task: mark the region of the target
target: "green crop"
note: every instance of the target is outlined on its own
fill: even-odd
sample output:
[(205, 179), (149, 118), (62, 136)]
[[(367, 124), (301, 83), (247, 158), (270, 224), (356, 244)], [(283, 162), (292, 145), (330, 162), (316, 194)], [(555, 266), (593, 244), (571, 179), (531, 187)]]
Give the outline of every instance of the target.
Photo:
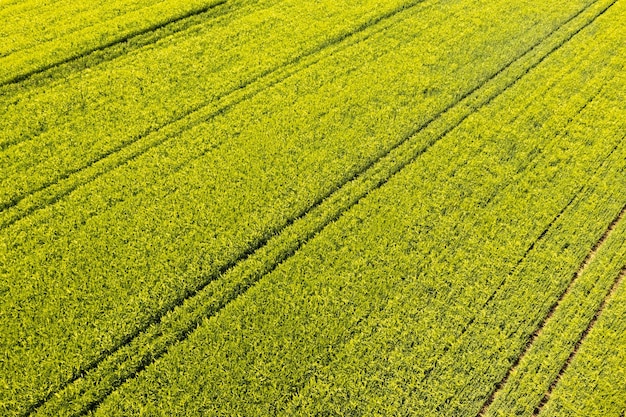
[[(594, 72), (586, 94), (571, 101), (573, 105), (556, 110), (553, 102), (573, 93), (572, 84), (588, 61), (571, 59), (578, 50), (576, 43), (551, 58), (483, 110), (474, 115), (378, 191), (361, 202), (245, 294), (202, 325), (186, 340), (109, 398), (99, 410), (100, 415), (130, 415), (142, 411), (150, 414), (305, 415), (329, 414), (346, 415), (476, 415), (489, 389), (489, 382), (479, 380), (487, 367), (474, 365), (478, 359), (494, 366), (496, 375), (509, 367), (507, 355), (495, 361), (491, 349), (510, 349), (512, 358), (575, 270), (626, 200), (617, 192), (625, 183), (621, 130), (589, 144), (587, 121), (597, 119), (608, 102), (590, 103), (617, 69), (607, 64), (606, 73)], [(538, 91), (530, 108), (518, 96), (549, 75), (556, 79)], [(505, 143), (501, 129), (485, 129), (490, 120), (513, 116)], [(485, 334), (501, 341), (479, 348)], [(557, 281), (545, 280), (545, 270), (559, 271)], [(495, 250), (512, 256), (488, 258)], [(601, 50), (602, 38), (588, 47)], [(480, 184), (467, 187), (482, 172)], [(472, 140), (477, 130), (483, 132), (481, 140)], [(450, 381), (463, 384), (450, 401), (456, 387)], [(618, 83), (605, 87), (614, 92)], [(566, 133), (554, 135), (566, 125)], [(441, 254), (436, 248), (450, 248)]]
[[(261, 90), (276, 83), (275, 72), (290, 64), (292, 73), (306, 67), (305, 58), (313, 56), (331, 46), (347, 42), (372, 26), (370, 32), (378, 30), (376, 24), (403, 11), (406, 2), (397, 0), (376, 6), (376, 2), (345, 2), (322, 3), (312, 2), (306, 7), (298, 2), (234, 13), (216, 21), (211, 19), (112, 60), (88, 66), (87, 70), (68, 75), (69, 80), (57, 75), (60, 80), (7, 95), (3, 102), (5, 109), (0, 125), (0, 147), (4, 150), (0, 156), (0, 173), (4, 178), (0, 192), (0, 208), (9, 208), (71, 176), (80, 175), (92, 166), (132, 148), (150, 148), (166, 126), (176, 123), (180, 131), (243, 100), (241, 90)], [(301, 15), (323, 21), (325, 25), (310, 25)]]
[[(576, 353), (570, 360), (568, 367), (550, 394), (547, 402), (539, 414), (541, 416), (593, 416), (620, 417), (624, 415), (626, 410), (626, 354), (623, 348), (626, 344), (626, 325), (623, 320), (626, 315), (626, 288), (623, 284), (624, 269), (622, 269), (602, 310), (597, 313), (599, 317)], [(619, 231), (622, 243), (625, 238), (623, 228)], [(622, 252), (621, 264), (626, 263)]]
[[(108, 2), (90, 0), (74, 1), (62, 0), (42, 4), (36, 1), (25, 1), (12, 5), (0, 5), (0, 17), (3, 22), (1, 33), (3, 40), (0, 49), (0, 85), (17, 82), (53, 67), (110, 46), (126, 42), (129, 38), (158, 29), (170, 23), (182, 20), (191, 20), (196, 15), (207, 14), (216, 8), (225, 5), (226, 0), (167, 0), (163, 1), (131, 0), (119, 0)], [(242, 3), (236, 0), (230, 3)]]
[(400, 415), (471, 416), (620, 414), (624, 401), (605, 399), (625, 394), (621, 378), (624, 348), (608, 349), (601, 341), (623, 342), (623, 286), (618, 278), (626, 260), (623, 240), (626, 175), (625, 5), (616, 0), (494, 0), (254, 0), (68, 1), (0, 0), (0, 369), (0, 414), (9, 416), (150, 415)]

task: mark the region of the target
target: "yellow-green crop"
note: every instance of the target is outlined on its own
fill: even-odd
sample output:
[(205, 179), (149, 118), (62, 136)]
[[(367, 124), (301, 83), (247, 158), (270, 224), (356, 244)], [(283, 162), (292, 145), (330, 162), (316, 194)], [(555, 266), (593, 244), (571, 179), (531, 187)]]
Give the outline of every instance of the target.
[[(624, 401), (605, 398), (623, 394), (623, 286), (618, 277), (626, 262), (623, 245), (626, 178), (626, 4), (618, 0), (384, 0), (158, 0), (68, 1), (0, 0), (0, 239), (0, 414), (14, 416), (246, 415), (402, 415), (411, 416), (608, 415), (624, 413)], [(618, 347), (612, 351), (602, 344), (603, 337)]]

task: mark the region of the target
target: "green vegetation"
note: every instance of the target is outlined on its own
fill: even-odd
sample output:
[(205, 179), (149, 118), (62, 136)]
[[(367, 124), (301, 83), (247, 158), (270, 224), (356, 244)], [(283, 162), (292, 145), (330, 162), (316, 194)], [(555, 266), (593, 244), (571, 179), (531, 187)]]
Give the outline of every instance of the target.
[(42, 5), (39, 1), (26, 1), (0, 7), (0, 17), (3, 22), (0, 34), (3, 39), (0, 50), (0, 85), (21, 80), (31, 75), (98, 49), (125, 41), (130, 37), (158, 28), (168, 23), (201, 14), (225, 3), (225, 0), (169, 0), (156, 2), (143, 0), (118, 0), (111, 2), (104, 2), (92, 0), (74, 1), (61, 0)]
[[(552, 102), (573, 93), (572, 78), (577, 80), (586, 60), (571, 60), (579, 45), (572, 44), (482, 111), (475, 114), (378, 191), (371, 194), (252, 289), (209, 320), (186, 340), (109, 398), (99, 410), (99, 415), (131, 415), (139, 411), (166, 415), (171, 413), (253, 415), (380, 414), (475, 415), (490, 386), (479, 378), (491, 364), (496, 375), (508, 369), (508, 355), (496, 349), (518, 350), (558, 293), (626, 200), (618, 192), (624, 181), (623, 146), (613, 151), (622, 138), (618, 131), (590, 144), (586, 121), (598, 117), (594, 104), (584, 105), (596, 95), (599, 86), (591, 84), (576, 106), (556, 110)], [(557, 68), (558, 85), (537, 92), (534, 108), (518, 102), (520, 92), (543, 80)], [(507, 143), (502, 141), (502, 131), (484, 129), (489, 120), (514, 119)], [(488, 334), (499, 342), (477, 348), (471, 342), (492, 329)], [(560, 272), (560, 282), (545, 281), (543, 272), (570, 265)], [(467, 188), (469, 180), (482, 172), (481, 184)], [(495, 251), (511, 254), (509, 258), (488, 258)], [(501, 229), (492, 227), (495, 219), (508, 219)], [(472, 140), (476, 128), (483, 132), (481, 140)], [(565, 124), (570, 126), (563, 135), (553, 134)], [(594, 73), (601, 86), (608, 76)], [(480, 359), (488, 365), (466, 368)], [(464, 384), (454, 393), (452, 380)], [(483, 262), (467, 263), (469, 254)], [(440, 247), (453, 248), (443, 254), (435, 249)], [(585, 107), (573, 123), (569, 120)], [(430, 278), (422, 271), (437, 272)], [(598, 48), (602, 39), (588, 48)], [(522, 196), (531, 197), (524, 205)]]
[[(604, 237), (602, 245), (587, 258), (575, 276), (572, 283), (541, 330), (535, 335), (536, 339), (515, 368), (485, 414), (487, 416), (532, 415), (542, 408), (556, 381), (564, 371), (585, 334), (594, 323), (594, 319), (604, 307), (603, 300), (607, 299), (609, 292), (617, 287), (616, 277), (620, 277), (620, 265), (626, 265), (626, 241), (624, 237), (626, 222), (621, 221), (625, 210)], [(596, 366), (595, 372), (599, 372), (605, 366), (608, 372), (607, 377), (599, 378), (599, 374), (586, 380), (601, 384), (606, 388), (611, 387), (612, 391), (606, 392), (585, 388), (597, 402), (595, 410), (579, 411), (564, 415), (598, 416), (611, 415), (609, 407), (613, 408), (614, 415), (619, 415), (620, 390), (625, 392), (619, 374), (623, 372), (623, 366), (615, 363), (611, 366), (609, 361), (601, 365), (606, 358), (614, 355), (613, 360), (617, 360), (624, 353), (619, 349), (615, 349), (624, 333), (618, 331), (611, 336), (617, 338), (613, 343), (605, 337), (597, 348), (607, 350), (602, 354), (596, 350), (594, 358), (585, 360), (583, 366)], [(570, 398), (580, 398), (581, 388), (572, 383), (566, 391)], [(575, 410), (577, 408), (565, 407), (560, 412), (548, 411), (544, 415), (562, 415), (566, 409)], [(618, 319), (612, 326), (623, 326)], [(577, 372), (575, 378), (580, 378), (580, 372)], [(625, 186), (620, 183), (615, 189)], [(549, 409), (554, 408), (551, 403)]]
[[(406, 2), (392, 1), (377, 6), (375, 2), (333, 2), (331, 7), (325, 3), (310, 2), (307, 9), (295, 1), (288, 4), (229, 15), (218, 22), (208, 19), (207, 23), (164, 39), (153, 45), (93, 67), (61, 81), (9, 95), (3, 102), (8, 108), (0, 124), (2, 153), (0, 174), (5, 179), (0, 190), (0, 207), (9, 208), (26, 198), (92, 166), (121, 151), (132, 152), (126, 148), (132, 145), (136, 153), (163, 140), (154, 136), (169, 135), (158, 129), (177, 121), (178, 132), (242, 100), (241, 89), (258, 90), (278, 81), (267, 76), (291, 63), (295, 72), (306, 67), (302, 59), (363, 31), (381, 19), (402, 12)], [(302, 14), (324, 21), (326, 25), (310, 25), (308, 20), (298, 19)]]
[[(578, 351), (551, 394), (547, 403), (539, 416), (593, 416), (622, 417), (626, 408), (626, 355), (623, 348), (626, 344), (626, 325), (623, 320), (626, 315), (626, 288), (623, 284), (623, 270), (621, 280), (617, 281), (598, 320)], [(622, 242), (625, 237), (622, 231)]]
[(620, 415), (626, 405), (605, 398), (626, 393), (618, 370), (625, 349), (608, 349), (602, 341), (624, 342), (623, 287), (616, 278), (626, 262), (623, 214), (626, 203), (626, 78), (625, 5), (616, 0), (518, 1), (374, 0), (309, 1), (292, 0), (52, 2), (0, 1), (3, 43), (0, 47), (0, 243), (0, 414), (25, 416), (130, 415), (532, 415), (536, 409), (545, 415)]

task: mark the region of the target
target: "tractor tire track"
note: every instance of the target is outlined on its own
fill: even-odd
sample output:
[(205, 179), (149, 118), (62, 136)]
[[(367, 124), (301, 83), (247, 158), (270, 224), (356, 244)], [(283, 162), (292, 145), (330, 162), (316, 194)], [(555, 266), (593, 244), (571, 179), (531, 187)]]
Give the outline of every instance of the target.
[[(539, 242), (544, 239), (547, 234), (567, 210), (581, 194), (587, 186), (587, 182), (578, 189), (569, 201), (551, 221), (538, 237), (526, 250), (523, 256), (509, 272), (483, 304), (481, 310), (485, 308), (494, 298), (506, 283), (509, 278), (513, 275), (523, 262), (534, 249)], [(601, 87), (590, 99), (586, 100), (584, 104), (568, 119), (566, 127), (570, 125), (588, 106), (601, 93), (602, 89)], [(618, 141), (611, 151), (607, 154), (594, 172), (591, 177), (597, 176), (601, 169), (607, 162), (619, 147), (622, 141)], [(475, 318), (472, 318), (464, 328), (462, 333), (474, 322)], [(526, 166), (529, 166), (536, 157), (533, 157)], [(521, 170), (518, 174), (521, 175)]]
[[(580, 196), (587, 186), (583, 185), (576, 191), (570, 199), (551, 220), (538, 236), (529, 246), (518, 260), (501, 281), (496, 288), (485, 301), (479, 310), (484, 310), (501, 290), (507, 282), (515, 273), (538, 244), (544, 239), (547, 234), (563, 215), (574, 203)], [(598, 91), (589, 98), (566, 122), (566, 126), (572, 123), (584, 110), (602, 91), (602, 86)], [(597, 176), (601, 168), (610, 158), (618, 148), (621, 142), (620, 140), (604, 158), (591, 177)], [(460, 333), (455, 337), (459, 338), (465, 334), (476, 319), (476, 316), (470, 319), (461, 329)], [(439, 362), (436, 362), (424, 371), (424, 376), (421, 381), (423, 383), (437, 366)], [(502, 193), (509, 187), (516, 183), (515, 179), (489, 198), (489, 202), (498, 194)], [(533, 156), (524, 166), (524, 170), (533, 163), (537, 156)], [(444, 354), (453, 346), (449, 344), (442, 349), (442, 354)], [(516, 174), (516, 178), (521, 177), (522, 169)], [(603, 86), (607, 84), (606, 81)]]
[[(150, 149), (164, 142), (172, 136), (190, 128), (199, 123), (223, 113), (243, 101), (248, 99), (311, 65), (315, 64), (320, 59), (315, 59), (310, 62), (305, 62), (306, 66), (302, 68), (296, 68), (278, 76), (267, 85), (261, 86), (258, 90), (247, 93), (233, 101), (213, 111), (207, 115), (200, 115), (194, 122), (166, 135), (157, 142), (153, 142), (146, 148), (132, 154), (118, 163), (83, 182), (76, 184), (60, 193), (51, 197), (46, 206), (58, 202), (65, 196), (85, 184), (129, 161), (136, 158)], [(134, 339), (151, 325), (159, 321), (168, 312), (174, 309), (179, 303), (166, 307), (158, 315), (158, 319), (149, 320), (146, 325), (124, 338), (114, 347), (105, 351), (91, 364), (78, 370), (67, 382), (57, 389), (48, 393), (45, 397), (27, 407), (21, 415), (30, 415), (52, 398), (55, 394), (74, 382), (87, 372), (94, 368), (108, 356), (120, 349)], [(417, 0), (399, 7), (364, 23), (355, 30), (330, 40), (322, 45), (295, 58), (286, 65), (278, 69), (296, 66), (310, 56), (314, 58), (317, 53), (339, 44), (344, 40), (352, 37), (381, 22), (388, 20), (404, 11), (411, 9), (421, 4), (425, 0)], [(217, 276), (232, 268), (238, 263), (244, 260), (267, 242), (274, 232), (268, 232), (265, 238), (255, 243), (238, 257), (225, 265), (212, 275)], [(34, 206), (4, 222), (0, 222), (0, 230), (8, 227), (25, 217), (44, 207)], [(268, 70), (253, 80), (238, 88), (235, 92), (244, 90), (248, 85), (274, 74), (275, 70)], [(389, 27), (384, 27), (357, 40), (358, 43)], [(278, 229), (282, 230), (294, 222), (298, 218), (294, 218)], [(191, 298), (193, 294), (185, 294), (184, 299)], [(189, 115), (193, 115), (194, 111), (189, 111)], [(305, 216), (306, 212), (297, 217)], [(196, 293), (197, 289), (191, 292)]]
[[(247, 4), (242, 0), (237, 3), (233, 0), (224, 0), (223, 4), (207, 11), (169, 24), (154, 31), (132, 37), (126, 41), (105, 49), (93, 52), (68, 63), (62, 64), (19, 83), (10, 86), (0, 87), (0, 98), (4, 95), (9, 96), (14, 93), (44, 86), (51, 87), (73, 79), (83, 70), (95, 68), (103, 64), (114, 61), (131, 53), (151, 46), (164, 39), (178, 35), (184, 32), (194, 32), (196, 27), (209, 24), (211, 26), (218, 24), (227, 16), (233, 19), (241, 18), (252, 12), (262, 10), (275, 4), (270, 2), (261, 9), (252, 7), (259, 1)], [(27, 141), (35, 140), (42, 135), (41, 131), (25, 138), (17, 138), (0, 143), (0, 152), (4, 152), (13, 147)], [(165, 126), (176, 121), (176, 119), (157, 128), (143, 133), (138, 136), (144, 136)], [(212, 20), (207, 21), (210, 16)]]
[[(478, 109), (486, 105), (517, 82), (526, 74), (583, 29), (591, 24), (613, 4), (614, 0), (574, 29), (574, 33), (565, 33), (565, 40), (557, 38), (559, 30), (598, 3), (593, 2), (570, 17), (525, 51), (511, 60), (507, 64), (420, 127), (412, 131), (389, 149), (385, 150), (357, 172), (345, 178), (296, 217), (288, 220), (282, 225), (268, 232), (238, 257), (230, 261), (208, 276), (196, 287), (154, 314), (145, 324), (102, 353), (97, 359), (79, 371), (67, 382), (30, 408), (24, 415), (33, 414), (48, 405), (50, 410), (64, 409), (69, 404), (75, 408), (71, 415), (83, 415), (94, 410), (117, 388), (140, 373), (168, 352), (171, 347), (186, 339), (205, 319), (216, 314), (291, 257), (305, 244), (368, 195), (388, 182), (392, 177), (418, 158)], [(433, 135), (426, 143), (415, 143), (418, 134)], [(555, 41), (556, 45), (548, 45), (548, 51), (536, 51), (547, 40)], [(182, 324), (177, 322), (173, 331), (170, 316), (181, 317)], [(520, 62), (526, 56), (531, 63)], [(45, 404), (54, 397), (54, 403)], [(212, 297), (216, 290), (220, 295)], [(515, 68), (517, 62), (522, 68)], [(554, 34), (557, 39), (550, 39)]]
[[(533, 240), (524, 253), (518, 260), (484, 302), (478, 311), (483, 311), (493, 300), (505, 286), (513, 275), (518, 271), (520, 267), (537, 246), (546, 236), (553, 227), (574, 204), (578, 200), (587, 187), (586, 183), (577, 189), (568, 201), (550, 221), (537, 238)], [(619, 147), (619, 141), (608, 154), (603, 159), (591, 177), (592, 178), (596, 177), (605, 164)], [(474, 316), (462, 327), (456, 338), (458, 341), (470, 328), (478, 316)], [(437, 368), (439, 361), (437, 361), (424, 371), (424, 376), (421, 381), (422, 384), (427, 380), (430, 374)], [(446, 353), (454, 346), (448, 343), (442, 350), (442, 354)]]
[[(167, 0), (158, 0), (150, 4), (139, 5), (139, 7), (126, 9), (122, 13), (100, 20), (92, 22), (89, 26), (80, 26), (72, 28), (61, 34), (60, 36), (43, 40), (39, 43), (21, 47), (5, 53), (0, 57), (4, 58), (22, 52), (31, 50), (40, 46), (57, 41), (81, 31), (91, 29), (95, 26), (104, 24), (105, 25), (111, 25), (115, 24), (116, 19), (125, 17), (133, 13), (140, 13), (145, 14), (152, 7), (161, 5)], [(89, 13), (92, 9), (80, 9), (73, 11), (72, 10), (73, 18), (80, 21), (83, 15)], [(50, 16), (47, 22), (51, 23), (51, 19), (56, 23), (62, 23), (60, 16)], [(173, 17), (174, 20), (184, 19), (184, 17)], [(161, 22), (157, 25), (167, 25), (167, 23)], [(146, 28), (139, 31), (142, 32), (150, 29)], [(99, 49), (101, 45), (95, 46), (93, 47)], [(134, 37), (134, 35), (130, 34), (126, 36)]]
[[(487, 299), (483, 305), (483, 309), (492, 301), (505, 284), (510, 276), (512, 276), (523, 262), (534, 249), (537, 244), (543, 239), (552, 227), (562, 216), (565, 212), (574, 202), (584, 189), (585, 184), (576, 191), (574, 195), (568, 202), (551, 221), (538, 237), (527, 249), (523, 255), (509, 272), (504, 279)], [(584, 25), (580, 27), (570, 34), (558, 44), (551, 49), (534, 64), (523, 71), (519, 78), (514, 81), (509, 87), (514, 84), (525, 75), (544, 61), (552, 54), (592, 23), (598, 18), (604, 14), (615, 4), (617, 0), (613, 0), (604, 7), (589, 21)], [(572, 120), (584, 110), (599, 93), (587, 101), (576, 113), (572, 118)], [(468, 322), (462, 329), (459, 337), (465, 334), (476, 318), (472, 318)], [(436, 367), (437, 362), (425, 371), (425, 375), (422, 382), (426, 380), (430, 374)], [(604, 159), (603, 164), (608, 160), (618, 147), (619, 142)], [(489, 103), (498, 96), (492, 96), (485, 102), (485, 106)], [(442, 349), (444, 354), (452, 347), (448, 345)], [(491, 397), (489, 404), (494, 400)], [(483, 411), (481, 411), (478, 416), (482, 415)], [(470, 116), (468, 114), (465, 118)], [(595, 171), (598, 172), (599, 168)]]
[[(116, 19), (125, 17), (132, 13), (143, 12), (153, 6), (161, 4), (166, 0), (159, 0), (151, 5), (144, 5), (137, 8), (136, 9), (126, 10), (122, 13), (104, 20), (94, 22), (88, 26), (80, 27), (75, 27), (69, 30), (58, 37), (48, 39), (38, 43), (16, 49), (0, 54), (0, 58), (6, 58), (18, 53), (29, 51), (40, 46), (54, 42), (81, 31), (90, 29), (99, 24), (115, 24)], [(81, 19), (83, 14), (89, 11), (89, 9), (73, 11), (73, 18), (77, 20)]]
[[(378, 28), (376, 26), (421, 4), (425, 0), (414, 0), (367, 21), (356, 28), (327, 41), (314, 48), (299, 55), (281, 66), (267, 70), (248, 81), (218, 97), (214, 102), (204, 103), (186, 111), (175, 119), (157, 128), (149, 130), (127, 141), (92, 159), (82, 166), (68, 171), (53, 180), (47, 182), (33, 190), (17, 196), (0, 206), (0, 215), (5, 218), (0, 220), (0, 231), (37, 211), (57, 202), (80, 187), (133, 160), (177, 135), (201, 123), (205, 122), (225, 113), (237, 105), (282, 82), (297, 73), (315, 64), (325, 56), (320, 54), (334, 52), (333, 46), (338, 49), (355, 45), (367, 39), (378, 32), (386, 30), (389, 26)], [(34, 200), (24, 208), (8, 213), (12, 209), (16, 207), (25, 200)], [(342, 44), (345, 40), (362, 35), (352, 43)], [(373, 28), (371, 33), (365, 33), (368, 28)], [(51, 188), (58, 186), (62, 189), (58, 191)], [(40, 199), (36, 197), (38, 193), (43, 193)], [(70, 182), (64, 187), (63, 181)], [(134, 144), (139, 149), (131, 149)], [(78, 175), (76, 181), (71, 180)], [(90, 168), (96, 172), (89, 172)], [(127, 154), (122, 154), (125, 150)]]
[[(145, 35), (156, 32), (171, 25), (183, 22), (202, 15), (210, 13), (214, 9), (227, 4), (229, 0), (219, 0), (216, 2), (197, 9), (191, 10), (181, 15), (152, 25), (146, 28), (132, 32), (128, 34), (97, 46), (82, 51), (68, 57), (33, 69), (13, 76), (3, 81), (0, 81), (0, 89), (11, 85), (18, 84), (32, 77), (54, 69), (66, 64), (75, 62), (97, 52), (101, 52), (128, 42)], [(157, 41), (162, 37), (157, 37), (152, 43)], [(187, 29), (184, 27), (176, 31), (181, 31)]]
[[(574, 202), (586, 187), (583, 184), (575, 193), (572, 197), (550, 222), (542, 232), (537, 239), (532, 242), (523, 255), (507, 275), (507, 277), (511, 276), (519, 267), (533, 250), (536, 245), (545, 237), (548, 232)], [(491, 96), (482, 104), (475, 110), (477, 110), (487, 105), (498, 96), (520, 80), (523, 76), (527, 74), (568, 41), (603, 14), (617, 1), (612, 2), (590, 21), (582, 27), (578, 29), (562, 42), (552, 49), (535, 64), (529, 67), (516, 79), (499, 93)], [(399, 165), (399, 169), (395, 170), (384, 180), (357, 200), (352, 206), (348, 207), (331, 222), (338, 220), (341, 215), (357, 204), (371, 192), (381, 187), (397, 173), (401, 171), (409, 163)], [(437, 141), (445, 136), (461, 124), (472, 113), (468, 113), (453, 125), (445, 129)], [(595, 95), (585, 102), (581, 108), (577, 110), (575, 114), (568, 122), (568, 124), (588, 106), (599, 93), (599, 90)], [(314, 375), (311, 374), (304, 383), (298, 384), (295, 390), (291, 391), (290, 398), (294, 398), (302, 388), (308, 384), (308, 380)], [(615, 151), (619, 147), (619, 142), (609, 153), (604, 159), (592, 176), (596, 175), (600, 169)], [(355, 337), (357, 332), (353, 331), (350, 337), (342, 341), (339, 346), (333, 346), (333, 351), (348, 343)], [(491, 295), (484, 304), (483, 308), (493, 299), (498, 291), (504, 284), (506, 278)], [(461, 334), (465, 333), (475, 318), (472, 318), (468, 324), (462, 329)], [(428, 122), (413, 135), (419, 133), (422, 129), (427, 127), (433, 120)], [(456, 105), (456, 104), (443, 111), (442, 116)], [(309, 241), (319, 233), (318, 231), (315, 235), (307, 239), (304, 243)], [(444, 352), (448, 350), (450, 346), (444, 347)], [(462, 100), (468, 97), (471, 93), (464, 96)], [(420, 154), (413, 159), (408, 163), (413, 162)], [(495, 75), (498, 76), (506, 67)], [(371, 312), (366, 315), (366, 319), (372, 313)], [(434, 370), (436, 363), (430, 370)], [(364, 320), (359, 320), (358, 325)], [(425, 380), (429, 372), (426, 372)], [(433, 146), (433, 143), (427, 147)]]
[[(565, 362), (563, 364), (556, 377), (552, 382), (538, 405), (533, 412), (533, 416), (537, 416), (541, 411), (548, 401), (554, 389), (557, 385), (563, 375), (567, 370), (578, 352), (581, 346), (593, 328), (610, 300), (617, 290), (626, 275), (626, 266), (624, 266), (616, 277), (610, 289), (606, 294), (592, 318), (576, 343), (572, 351)], [(620, 215), (620, 219), (626, 211), (626, 205)]]
[[(476, 417), (482, 417), (493, 402), (497, 394), (506, 383), (523, 358), (526, 356), (537, 339), (541, 334), (546, 325), (553, 316), (556, 310), (570, 292), (574, 285), (585, 271), (590, 263), (609, 236), (626, 213), (626, 204), (609, 225), (600, 238), (594, 245), (585, 257), (565, 289), (561, 293), (558, 298), (552, 305), (547, 314), (542, 320), (529, 338), (524, 349), (512, 364), (502, 379), (495, 386), (493, 391), (484, 403)], [(584, 337), (597, 318), (595, 317), (588, 326), (588, 330), (581, 335), (581, 338), (577, 344), (578, 345)], [(623, 274), (623, 270), (615, 280), (613, 287), (616, 287)], [(609, 294), (607, 294), (598, 311), (602, 309)], [(566, 367), (568, 362), (567, 362), (562, 366)], [(577, 347), (573, 350), (577, 352)], [(570, 361), (573, 354), (574, 352), (570, 356)], [(540, 404), (539, 409), (543, 406)], [(547, 401), (546, 397), (543, 398)]]

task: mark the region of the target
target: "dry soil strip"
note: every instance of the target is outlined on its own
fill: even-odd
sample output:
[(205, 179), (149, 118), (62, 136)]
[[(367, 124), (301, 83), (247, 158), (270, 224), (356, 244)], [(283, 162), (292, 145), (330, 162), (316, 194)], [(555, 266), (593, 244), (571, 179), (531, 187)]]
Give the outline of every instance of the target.
[(561, 368), (540, 402), (534, 411), (533, 416), (537, 416), (548, 401), (551, 394), (561, 378), (566, 371), (588, 335), (593, 328), (607, 304), (614, 294), (622, 282), (626, 273), (626, 267), (625, 265), (615, 279), (611, 288), (602, 301), (588, 325), (576, 343), (574, 348)]
[[(53, 401), (45, 409), (52, 414), (51, 410), (66, 408), (68, 404), (74, 406), (75, 412), (68, 415), (83, 415), (94, 409), (119, 386), (136, 375), (167, 352), (171, 346), (184, 340), (201, 324), (203, 318), (217, 314), (224, 307), (244, 293), (258, 281), (296, 253), (302, 246), (371, 192), (386, 183), (390, 178), (416, 159), (478, 109), (488, 103), (518, 81), (527, 73), (607, 10), (616, 1), (613, 1), (564, 34), (551, 38), (559, 29), (589, 8), (583, 9), (545, 38), (511, 61), (504, 67), (401, 142), (375, 159), (363, 170), (350, 177), (307, 210), (241, 256), (222, 268), (196, 289), (155, 315), (153, 319), (135, 333), (127, 337), (119, 344), (105, 353), (56, 392)], [(426, 144), (417, 140), (417, 133), (432, 137)], [(547, 50), (536, 50), (548, 38), (555, 43), (548, 42)], [(33, 407), (33, 412), (45, 404), (43, 400), (38, 407)]]
[[(494, 390), (485, 402), (476, 417), (482, 417), (494, 400), (496, 395), (507, 382), (514, 371), (533, 345), (542, 332), (547, 323), (551, 320), (556, 310), (565, 298), (570, 292), (576, 282), (585, 271), (590, 263), (595, 257), (600, 248), (611, 234), (619, 222), (626, 215), (626, 205), (625, 205), (590, 251), (586, 256), (566, 288), (551, 307), (548, 313), (540, 323), (529, 339), (524, 350), (517, 358), (507, 372), (501, 381), (496, 385)], [(552, 390), (569, 364), (584, 339), (597, 320), (608, 299), (617, 287), (624, 275), (625, 267), (616, 278), (612, 288), (606, 295), (599, 308), (576, 344), (574, 349), (560, 371), (557, 377), (535, 411), (535, 416), (546, 402)]]

